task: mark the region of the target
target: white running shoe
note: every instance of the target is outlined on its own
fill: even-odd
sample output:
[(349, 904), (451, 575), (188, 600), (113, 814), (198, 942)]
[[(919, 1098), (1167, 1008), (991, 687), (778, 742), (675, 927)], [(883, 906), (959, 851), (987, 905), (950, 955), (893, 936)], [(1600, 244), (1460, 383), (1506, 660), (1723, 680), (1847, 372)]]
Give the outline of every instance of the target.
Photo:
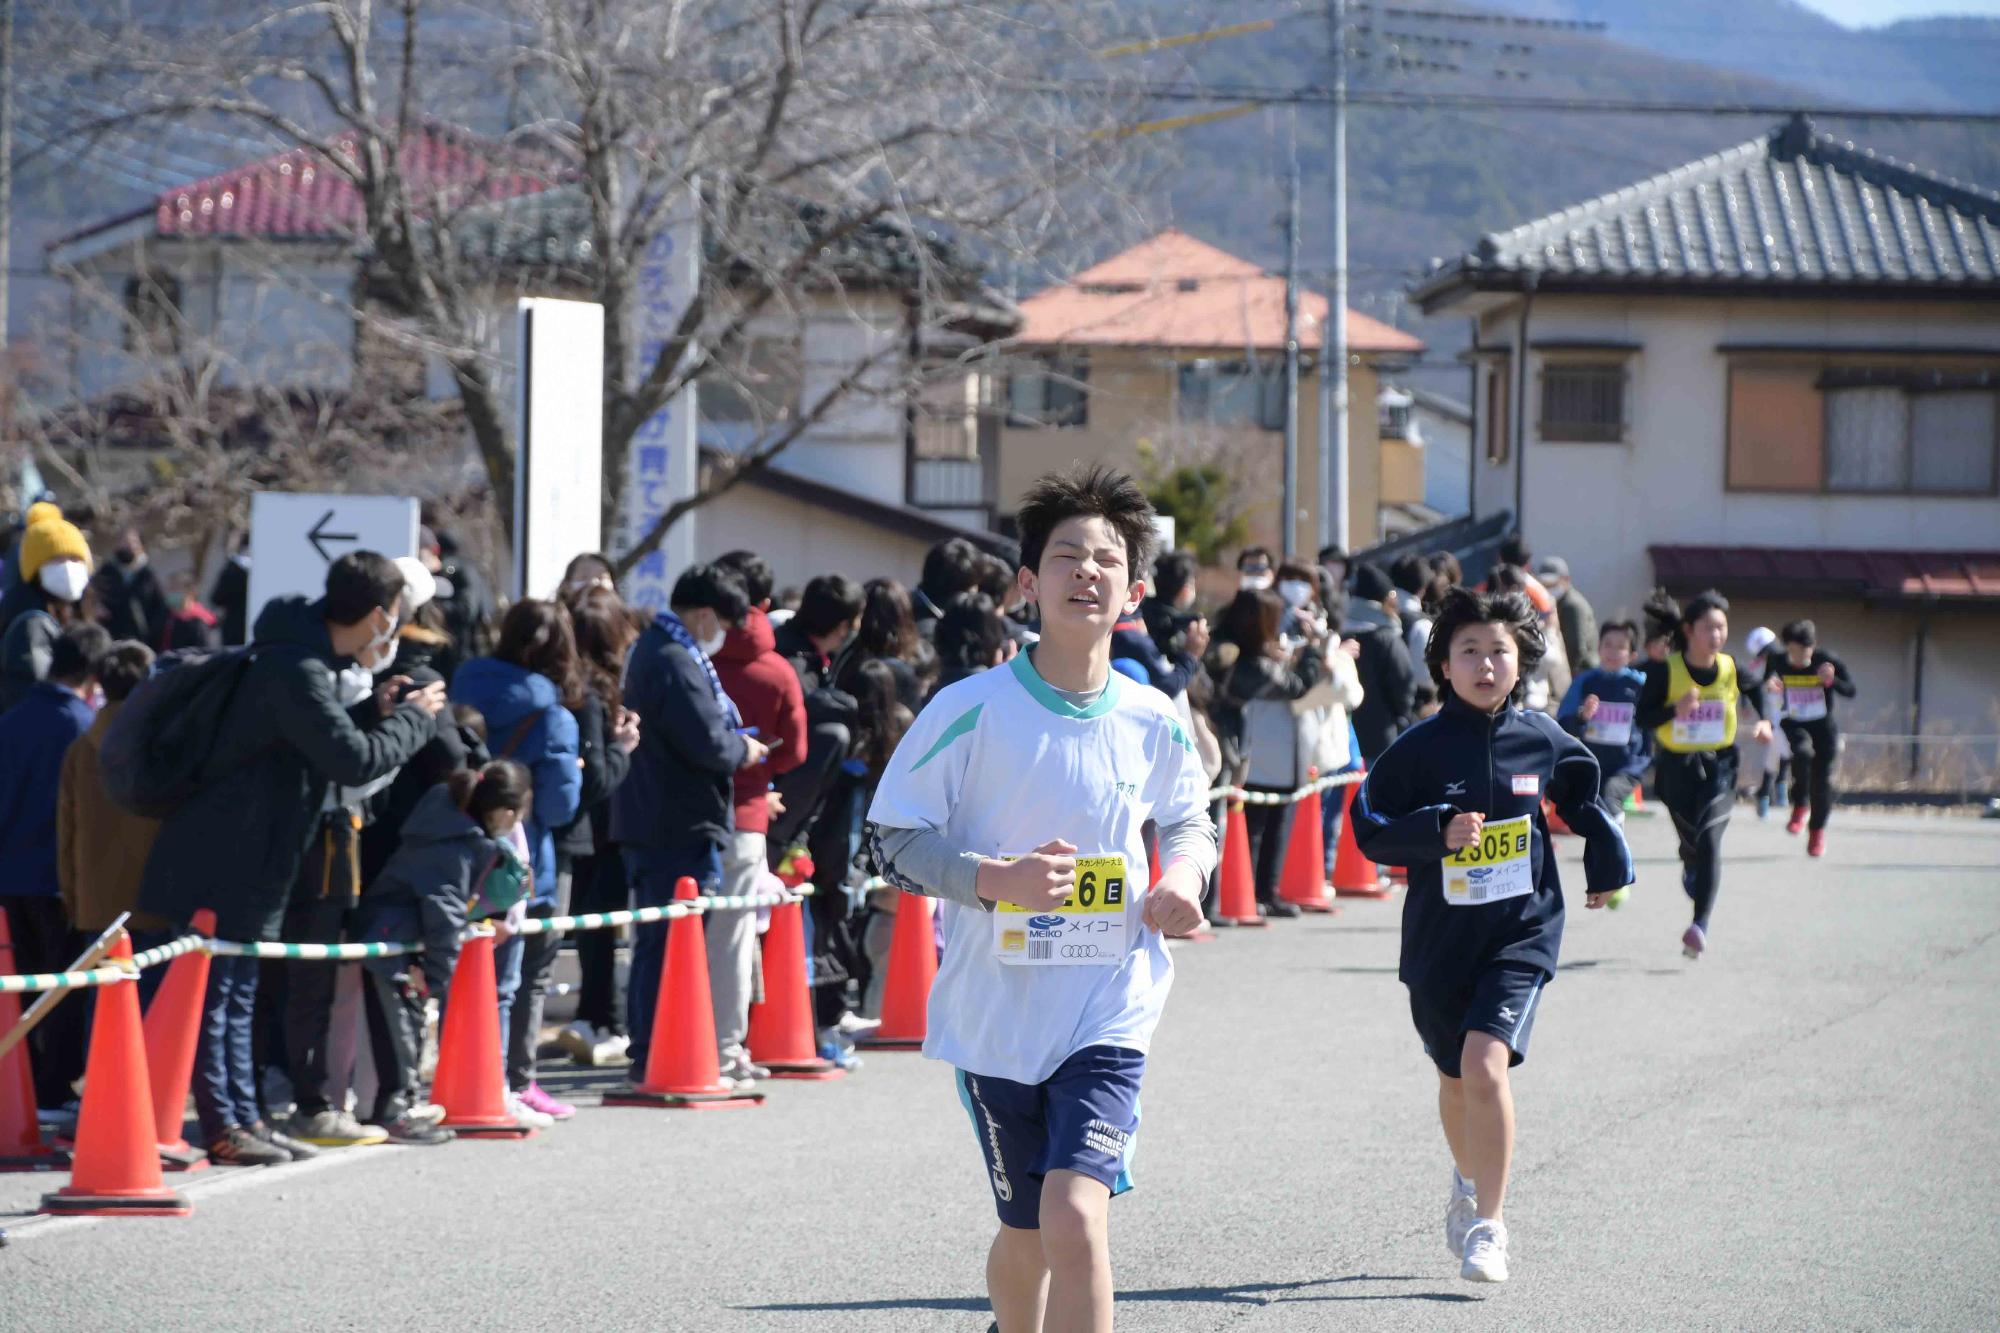
[(1446, 1213), (1445, 1230), (1448, 1250), (1455, 1257), (1463, 1257), (1466, 1235), (1477, 1218), (1476, 1186), (1454, 1170), (1451, 1196)]
[(1507, 1233), (1503, 1222), (1487, 1219), (1476, 1219), (1466, 1235), (1461, 1272), (1462, 1279), (1473, 1282), (1500, 1283), (1508, 1281), (1507, 1248)]

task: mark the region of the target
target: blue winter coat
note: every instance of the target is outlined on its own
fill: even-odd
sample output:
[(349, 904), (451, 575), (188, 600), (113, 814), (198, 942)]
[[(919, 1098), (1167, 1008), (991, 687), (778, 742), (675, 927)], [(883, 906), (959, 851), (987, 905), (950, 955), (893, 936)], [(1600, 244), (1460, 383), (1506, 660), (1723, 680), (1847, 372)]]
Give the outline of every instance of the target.
[(553, 830), (570, 824), (580, 811), (583, 786), (578, 729), (574, 716), (564, 707), (555, 685), (548, 678), (498, 658), (472, 658), (461, 666), (450, 684), (452, 701), (475, 707), (486, 719), (488, 746), (495, 759), (508, 758), (527, 766), (533, 778), (533, 806), (526, 830), (536, 879), (532, 906), (547, 906), (555, 903), (556, 875)]
[(63, 759), (70, 745), (89, 728), (95, 715), (90, 707), (71, 691), (45, 681), (31, 686), (21, 701), (0, 716), (0, 897), (58, 897), (60, 890), (57, 868), (57, 805)]

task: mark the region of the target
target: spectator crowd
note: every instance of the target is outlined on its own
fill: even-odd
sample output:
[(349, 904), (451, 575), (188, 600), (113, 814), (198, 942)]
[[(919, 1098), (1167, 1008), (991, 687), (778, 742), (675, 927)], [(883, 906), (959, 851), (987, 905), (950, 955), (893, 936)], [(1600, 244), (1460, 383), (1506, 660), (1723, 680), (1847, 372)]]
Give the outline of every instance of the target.
[[(427, 1048), (468, 923), (493, 922), (505, 1072), (517, 1119), (545, 1127), (574, 1113), (541, 1085), (545, 1005), (562, 948), (573, 946), (580, 975), (575, 1018), (553, 1036), (567, 1060), (644, 1073), (668, 926), (637, 926), (625, 951), (614, 931), (519, 933), (525, 919), (667, 904), (684, 876), (710, 895), (752, 895), (809, 878), (806, 943), (820, 1055), (847, 1068), (878, 1014), (898, 895), (869, 878), (861, 821), (896, 745), (938, 688), (1002, 665), (1037, 638), (1012, 564), (958, 537), (930, 550), (918, 586), (825, 573), (784, 591), (759, 554), (735, 550), (682, 571), (659, 614), (626, 605), (605, 556), (577, 555), (558, 587), (502, 607), (445, 534), (425, 529), (415, 558), (352, 552), (330, 563), (322, 593), (248, 607), (248, 543), (234, 547), (203, 602), (192, 576), (159, 577), (137, 532), (121, 532), (101, 565), (80, 529), (43, 503), (14, 535), (0, 581), (0, 888), (18, 971), (57, 971), (122, 912), (139, 948), (167, 941), (209, 908), (218, 938), (302, 942), (423, 940), (423, 953), (346, 963), (213, 958), (193, 1087), (204, 1148), (216, 1163), (272, 1164), (371, 1141), (436, 1144), (451, 1138), (423, 1093)], [(1433, 609), (1463, 573), (1451, 554), (1405, 555), (1386, 568), (1327, 548), (1312, 562), (1241, 551), (1232, 594), (1205, 607), (1201, 571), (1185, 551), (1159, 557), (1141, 605), (1116, 628), (1113, 667), (1173, 699), (1215, 785), (1278, 793), (1369, 764), (1439, 700), (1423, 664)], [(1531, 564), (1518, 538), (1502, 550), (1487, 586), (1526, 594), (1553, 645), (1529, 687), (1528, 705), (1551, 709), (1596, 662), (1596, 624), (1560, 559)], [(749, 1008), (760, 992), (756, 909), (710, 911), (705, 932), (719, 1067), (735, 1089), (769, 1076), (745, 1049)], [(89, 993), (74, 992), (30, 1038), (37, 1101), (52, 1117), (74, 1112), (89, 1017)], [(1297, 915), (1276, 891), (1297, 806), (1281, 802), (1246, 810), (1260, 914)], [(1338, 839), (1339, 801), (1323, 812), (1329, 863)]]

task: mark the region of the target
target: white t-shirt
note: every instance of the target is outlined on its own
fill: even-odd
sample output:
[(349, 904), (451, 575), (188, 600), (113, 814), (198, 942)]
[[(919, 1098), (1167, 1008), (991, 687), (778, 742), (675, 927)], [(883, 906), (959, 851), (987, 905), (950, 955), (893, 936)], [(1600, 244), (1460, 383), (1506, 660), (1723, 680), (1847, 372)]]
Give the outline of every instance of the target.
[(1030, 1084), (1044, 1082), (1069, 1055), (1096, 1044), (1146, 1051), (1171, 982), (1172, 964), (1160, 935), (1140, 922), (1149, 866), (1141, 827), (1150, 819), (1163, 827), (1207, 816), (1206, 781), (1197, 752), (1169, 697), (1111, 673), (1103, 694), (1082, 709), (1064, 700), (1037, 675), (1026, 652), (1008, 665), (961, 680), (932, 699), (897, 749), (878, 787), (868, 819), (885, 827), (933, 829), (965, 854), (1018, 857), (1057, 837), (1078, 846), (1078, 856), (1122, 855), (1133, 884), (1125, 905), (1125, 953), (1117, 965), (1012, 966), (997, 957), (992, 913), (948, 901), (940, 903), (945, 947), (929, 1005), (925, 1054), (976, 1074)]

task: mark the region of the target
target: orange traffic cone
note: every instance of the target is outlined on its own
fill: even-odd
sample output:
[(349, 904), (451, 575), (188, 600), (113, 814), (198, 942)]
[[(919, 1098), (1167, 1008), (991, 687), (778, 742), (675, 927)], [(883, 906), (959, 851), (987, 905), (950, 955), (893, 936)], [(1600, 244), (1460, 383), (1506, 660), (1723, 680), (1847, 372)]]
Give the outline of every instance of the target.
[(1335, 914), (1339, 909), (1328, 892), (1325, 862), (1320, 792), (1313, 791), (1297, 804), (1279, 886), (1279, 897), (1307, 911)]
[(928, 1000), (938, 967), (931, 898), (904, 892), (899, 898), (881, 1010), (881, 1023), (875, 1032), (858, 1039), (857, 1045), (876, 1050), (920, 1050), (926, 1037)]
[[(66, 1169), (70, 1160), (67, 1154), (43, 1142), (37, 1115), (37, 1107), (27, 1042), (23, 1040), (4, 1056), (0, 1056), (0, 1172)], [(15, 992), (0, 993), (0, 1034), (8, 1033), (21, 1019), (21, 1006)], [(5, 915), (0, 912), (0, 974), (13, 974), (17, 970)]]
[(1360, 851), (1354, 832), (1353, 803), (1358, 784), (1349, 784), (1343, 788), (1343, 820), (1336, 851), (1333, 884), (1336, 896), (1381, 899), (1389, 897), (1389, 891), (1382, 886), (1380, 870)]
[(1239, 801), (1229, 804), (1222, 856), (1217, 924), (1239, 927), (1268, 927), (1268, 921), (1258, 915), (1255, 896), (1254, 875), (1243, 804)]
[[(663, 1107), (677, 1109), (734, 1109), (763, 1105), (762, 1093), (736, 1094), (721, 1078), (702, 917), (695, 913), (670, 922), (664, 969), (657, 995), (644, 1081), (637, 1088), (604, 1094), (603, 1105)], [(694, 879), (683, 876), (677, 883), (675, 901), (691, 901), (699, 896)]]
[[(119, 1216), (187, 1216), (193, 1209), (185, 1197), (164, 1187), (159, 1161), (135, 976), (98, 989), (70, 1185), (42, 1197), (40, 1211), (48, 1214)], [(130, 939), (121, 933), (108, 955), (108, 961), (131, 960)]]
[(803, 902), (791, 901), (774, 907), (762, 947), (765, 1001), (750, 1008), (747, 1041), (752, 1061), (771, 1070), (774, 1078), (825, 1081), (842, 1077), (845, 1071), (831, 1061), (818, 1057), (806, 969), (802, 920)]
[(447, 1112), (440, 1124), (463, 1137), (530, 1138), (536, 1131), (518, 1121), (509, 1110), (498, 1020), (494, 935), (481, 933), (463, 942), (447, 999), (431, 1099)]
[[(159, 1154), (163, 1168), (172, 1171), (199, 1170), (210, 1165), (205, 1153), (184, 1141), (185, 1106), (198, 1045), (210, 960), (206, 951), (199, 949), (174, 959), (145, 1013), (143, 1025)], [(204, 908), (194, 916), (190, 929), (204, 936), (214, 935), (215, 913)]]

